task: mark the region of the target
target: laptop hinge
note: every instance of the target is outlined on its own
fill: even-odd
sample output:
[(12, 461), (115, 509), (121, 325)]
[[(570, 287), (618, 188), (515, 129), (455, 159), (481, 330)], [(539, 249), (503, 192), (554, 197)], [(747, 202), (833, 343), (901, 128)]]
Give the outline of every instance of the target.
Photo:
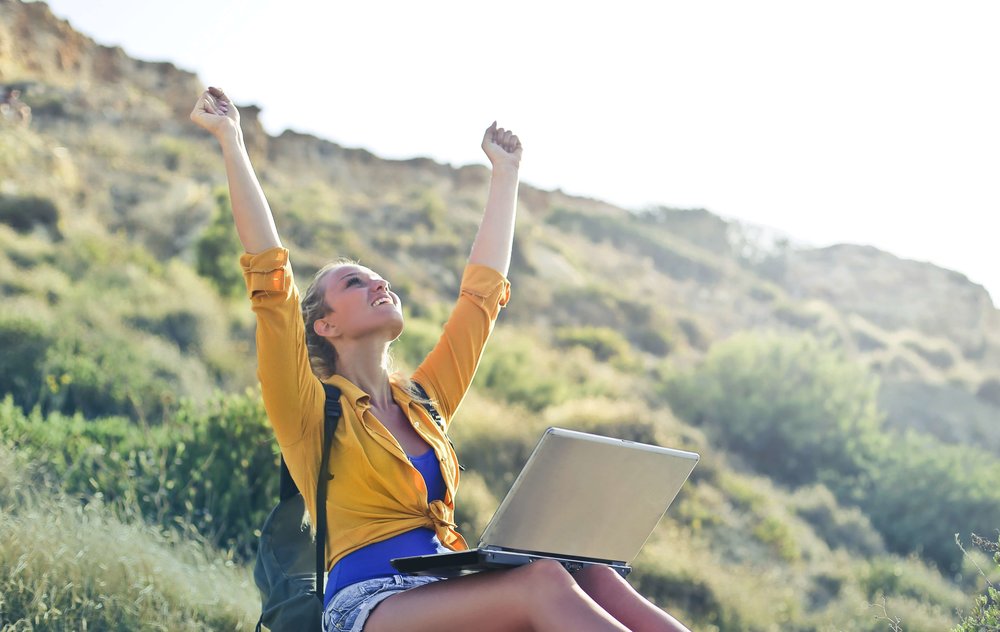
[(576, 560), (587, 563), (609, 565), (628, 565), (626, 561), (598, 558), (594, 558), (569, 554), (543, 552), (491, 545), (477, 547), (481, 550), (485, 551), (521, 554), (544, 558), (567, 559)]

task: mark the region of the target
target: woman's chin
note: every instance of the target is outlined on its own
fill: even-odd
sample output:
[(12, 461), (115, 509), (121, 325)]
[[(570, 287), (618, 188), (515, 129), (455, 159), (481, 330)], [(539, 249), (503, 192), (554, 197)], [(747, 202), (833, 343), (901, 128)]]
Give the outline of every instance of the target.
[(404, 328), (404, 323), (402, 314), (399, 315), (398, 323), (393, 324), (398, 325), (389, 329), (389, 340), (394, 341), (400, 337), (403, 332)]

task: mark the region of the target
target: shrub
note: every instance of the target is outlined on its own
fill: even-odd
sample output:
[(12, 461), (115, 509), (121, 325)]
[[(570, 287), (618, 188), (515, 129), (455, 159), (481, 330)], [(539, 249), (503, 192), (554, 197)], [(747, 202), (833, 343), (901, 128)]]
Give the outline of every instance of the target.
[(666, 309), (659, 305), (638, 301), (633, 297), (616, 296), (612, 290), (594, 286), (560, 288), (553, 293), (550, 304), (545, 307), (546, 313), (554, 324), (589, 330), (607, 329), (643, 351), (660, 356), (666, 355), (675, 347), (675, 326)]
[(831, 549), (842, 548), (862, 556), (878, 555), (885, 552), (885, 545), (881, 536), (874, 528), (867, 516), (855, 507), (844, 508), (839, 505), (831, 491), (825, 485), (815, 485), (798, 489), (792, 497), (792, 509), (809, 524), (819, 537), (823, 539)]
[(628, 341), (615, 330), (607, 327), (564, 327), (557, 330), (555, 336), (556, 343), (561, 346), (581, 346), (590, 350), (598, 361), (605, 362), (616, 360), (623, 360), (627, 358), (630, 350)]
[(468, 471), (462, 474), (459, 493), (456, 502), (456, 516), (455, 520), (461, 533), (470, 540), (479, 536), (483, 531), (498, 505), (498, 499), (490, 490), (482, 475), (475, 471)]
[(884, 595), (891, 595), (895, 598), (908, 598), (930, 604), (944, 606), (953, 611), (965, 598), (961, 591), (934, 569), (915, 557), (903, 559), (893, 556), (880, 555), (857, 564), (854, 572), (860, 588), (867, 598), (873, 601)]
[(164, 426), (142, 428), (121, 417), (89, 420), (80, 415), (42, 414), (38, 409), (26, 415), (8, 397), (0, 406), (0, 437), (23, 453), (45, 462), (48, 472), (60, 482), (64, 491), (84, 499), (96, 497), (139, 512), (152, 522), (165, 526), (189, 524), (214, 543), (232, 550), (239, 558), (246, 558), (256, 549), (255, 531), (263, 522), (278, 496), (278, 460), (273, 435), (256, 396), (249, 393), (241, 396), (219, 397), (203, 411), (187, 404)]
[(476, 378), (478, 384), (507, 401), (521, 405), (533, 411), (538, 411), (549, 405), (563, 401), (569, 396), (568, 384), (560, 367), (528, 337), (513, 336), (503, 344), (494, 343), (480, 364)]
[(703, 350), (708, 349), (711, 343), (712, 335), (704, 323), (700, 320), (694, 317), (679, 317), (677, 323), (678, 327), (683, 334), (689, 345), (697, 349)]
[(391, 349), (394, 357), (404, 366), (414, 370), (431, 350), (438, 340), (442, 331), (441, 325), (434, 324), (428, 320), (407, 316), (403, 333), (392, 345)]
[(197, 351), (203, 338), (201, 331), (202, 322), (198, 315), (187, 309), (171, 309), (166, 311), (152, 314), (131, 316), (127, 319), (130, 324), (144, 331), (155, 334), (176, 344), (181, 352)]
[(34, 406), (39, 400), (43, 386), (43, 369), (48, 348), (53, 342), (52, 335), (42, 323), (23, 316), (0, 314), (0, 348), (3, 352), (0, 356), (0, 394), (10, 394), (18, 405), (27, 408)]
[(194, 397), (204, 395), (211, 386), (204, 366), (198, 359), (182, 355), (179, 349), (156, 338), (136, 340), (125, 332), (110, 329), (104, 331), (90, 330), (68, 331), (50, 346), (46, 355), (44, 370), (45, 388), (39, 402), (47, 410), (69, 413), (79, 412), (88, 417), (127, 415), (140, 419), (157, 422), (178, 405), (181, 393)]
[(7, 224), (19, 232), (23, 233), (28, 232), (37, 226), (46, 229), (52, 237), (58, 237), (60, 234), (58, 229), (59, 211), (54, 202), (46, 198), (35, 196), (16, 196), (0, 195), (0, 223)]
[(703, 364), (689, 373), (673, 375), (664, 385), (664, 393), (679, 416), (709, 429), (720, 444), (747, 457), (758, 470), (791, 484), (804, 484), (830, 477), (857, 477), (866, 470), (868, 459), (879, 447), (881, 418), (876, 406), (876, 381), (860, 368), (846, 360), (841, 352), (810, 337), (782, 338), (771, 336), (742, 335), (713, 346)]
[(195, 245), (196, 268), (198, 273), (208, 279), (223, 296), (238, 296), (244, 291), (244, 284), (238, 261), (243, 249), (233, 224), (231, 207), (228, 195), (225, 191), (216, 191), (216, 211), (211, 222), (198, 239)]
[(928, 436), (910, 433), (896, 439), (892, 448), (883, 452), (873, 461), (869, 488), (860, 502), (861, 507), (884, 537), (889, 550), (900, 553), (918, 552), (947, 572), (954, 573), (960, 569), (963, 554), (954, 544), (954, 534), (963, 531), (987, 532), (1000, 522), (1000, 465), (993, 455), (970, 447), (942, 445)]
[(798, 546), (787, 524), (775, 516), (766, 516), (756, 524), (753, 530), (754, 537), (763, 543), (769, 545), (785, 562), (794, 562), (799, 560), (801, 556)]
[(1000, 408), (1000, 378), (992, 377), (984, 380), (979, 386), (976, 392), (976, 397), (985, 402)]
[(797, 303), (782, 302), (776, 306), (774, 314), (777, 319), (795, 328), (805, 330), (814, 330), (818, 328), (823, 316), (807, 306)]
[(908, 340), (903, 343), (903, 346), (915, 352), (932, 366), (939, 369), (945, 370), (952, 367), (955, 363), (955, 360), (951, 352), (947, 349), (942, 347), (934, 348), (928, 346), (917, 340)]

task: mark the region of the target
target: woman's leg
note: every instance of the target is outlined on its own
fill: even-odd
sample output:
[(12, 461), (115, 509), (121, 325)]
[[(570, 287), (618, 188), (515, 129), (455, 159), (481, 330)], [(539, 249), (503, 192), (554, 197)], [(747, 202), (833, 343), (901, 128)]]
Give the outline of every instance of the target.
[(631, 630), (638, 632), (689, 632), (687, 628), (671, 616), (639, 594), (623, 577), (609, 567), (603, 566), (591, 566), (573, 574), (574, 578), (587, 594), (605, 610)]
[(469, 630), (507, 632), (515, 630), (602, 632), (607, 631), (628, 632), (628, 629), (597, 604), (558, 562), (544, 560), (510, 570), (483, 573), (441, 581), (411, 589), (388, 598), (376, 607), (364, 627), (366, 632), (393, 632), (403, 629), (413, 632), (465, 631)]

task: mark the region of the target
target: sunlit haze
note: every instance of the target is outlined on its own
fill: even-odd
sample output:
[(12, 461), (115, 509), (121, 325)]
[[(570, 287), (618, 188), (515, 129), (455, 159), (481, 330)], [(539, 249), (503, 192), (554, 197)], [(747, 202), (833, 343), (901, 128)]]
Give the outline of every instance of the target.
[(962, 272), (1000, 299), (1000, 259), (997, 255), (1000, 186), (1000, 2), (712, 2), (337, 2), (52, 0), (52, 11), (101, 44), (122, 46), (131, 57), (173, 63), (226, 90), (237, 102), (261, 105), (264, 127), (275, 135), (288, 127), (391, 158), (425, 156), (456, 165), (485, 161), (478, 148), (482, 132), (494, 118), (520, 135), (526, 147), (521, 180), (539, 187), (603, 199), (635, 210), (650, 205), (705, 208), (722, 216), (776, 228), (794, 240), (817, 246), (843, 242), (864, 244)]

